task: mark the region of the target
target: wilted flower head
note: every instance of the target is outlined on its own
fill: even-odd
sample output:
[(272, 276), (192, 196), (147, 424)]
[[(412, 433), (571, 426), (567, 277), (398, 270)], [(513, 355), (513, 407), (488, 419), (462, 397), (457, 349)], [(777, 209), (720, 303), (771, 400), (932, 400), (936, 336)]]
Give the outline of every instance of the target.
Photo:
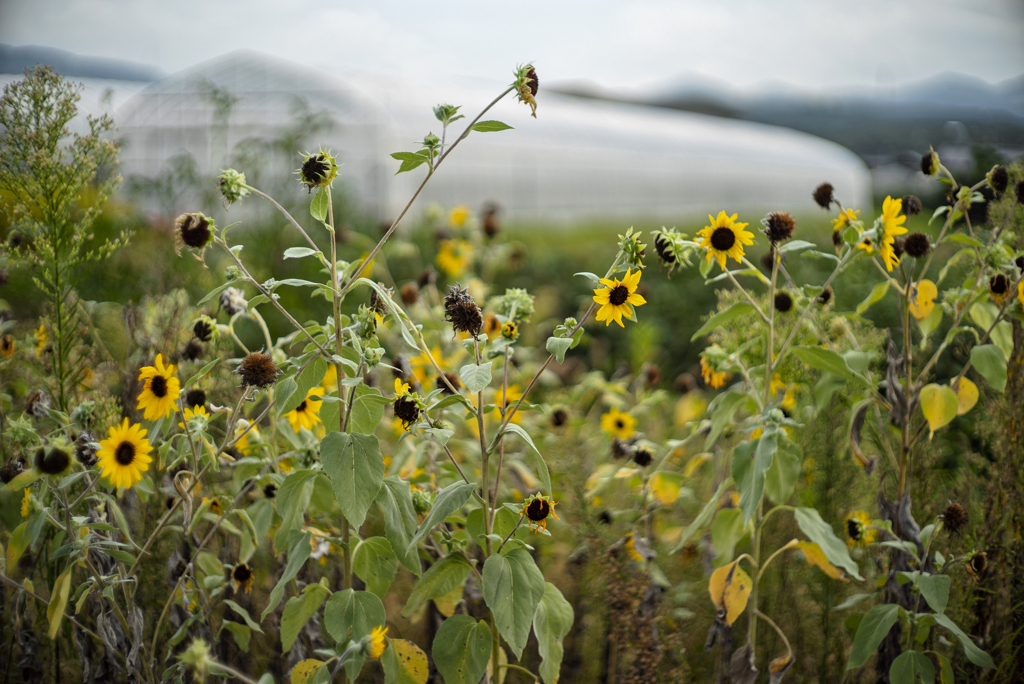
[(98, 460), (96, 455), (100, 447), (93, 434), (87, 430), (82, 430), (75, 439), (75, 457), (77, 461), (87, 468), (94, 466)]
[(965, 509), (959, 503), (953, 502), (947, 506), (941, 515), (945, 529), (951, 533), (949, 534), (957, 535), (964, 530), (968, 522), (968, 515)]
[(829, 182), (823, 182), (817, 187), (813, 193), (813, 198), (818, 205), (824, 209), (828, 209), (833, 200), (834, 187)]
[(980, 581), (987, 568), (987, 554), (984, 552), (976, 552), (969, 557), (967, 564), (968, 571), (976, 581)]
[(1003, 194), (1007, 189), (1009, 181), (1008, 171), (1004, 166), (996, 165), (986, 174), (986, 181), (997, 197)]
[(907, 235), (903, 242), (903, 248), (905, 253), (909, 256), (915, 258), (921, 258), (927, 254), (931, 246), (928, 236), (920, 232), (915, 232)]
[(236, 371), (241, 377), (242, 385), (251, 387), (264, 388), (274, 383), (279, 372), (280, 372), (270, 356), (260, 352), (251, 352), (243, 358)]
[(902, 206), (904, 213), (908, 216), (913, 216), (921, 213), (922, 209), (923, 209), (921, 201), (916, 195), (907, 195), (902, 198)]
[(214, 221), (200, 212), (182, 214), (175, 220), (175, 252), (180, 255), (182, 245), (199, 250), (200, 252), (208, 246), (214, 237), (215, 228)]
[(235, 591), (243, 590), (246, 593), (250, 593), (253, 580), (253, 573), (251, 568), (245, 562), (240, 562), (232, 569), (232, 578)]
[(404, 304), (408, 306), (415, 304), (419, 297), (419, 288), (416, 282), (408, 282), (400, 290), (400, 295)]
[(14, 339), (9, 333), (0, 337), (0, 357), (6, 359), (10, 359), (13, 355), (16, 347)]
[(831, 300), (833, 296), (833, 291), (831, 287), (825, 287), (821, 293), (820, 292), (816, 299), (820, 304), (828, 304)]
[(204, 352), (203, 344), (196, 338), (194, 337), (189, 340), (181, 351), (180, 355), (182, 359), (189, 361), (193, 361), (201, 358)]
[(531, 109), (531, 115), (536, 118), (537, 103), (535, 97), (539, 89), (539, 82), (535, 68), (530, 64), (517, 67), (515, 74), (515, 81), (513, 85), (517, 92), (518, 101), (527, 103)]
[(790, 239), (795, 231), (796, 223), (792, 215), (787, 212), (771, 212), (761, 221), (764, 227), (764, 234), (773, 245), (783, 242)]
[(775, 293), (774, 301), (775, 309), (781, 313), (785, 313), (791, 310), (793, 305), (793, 299), (786, 291), (779, 291)]
[(47, 416), (51, 401), (49, 396), (41, 390), (35, 390), (27, 396), (25, 407), (25, 413), (36, 418), (42, 418)]
[(546, 524), (549, 516), (560, 519), (555, 512), (555, 507), (558, 503), (543, 494), (537, 493), (525, 500), (520, 515), (521, 517), (525, 516), (528, 521), (528, 527), (534, 531), (546, 531)]
[(649, 446), (642, 444), (633, 448), (631, 454), (632, 460), (638, 465), (645, 468), (653, 462), (653, 451)]
[(23, 471), (24, 468), (21, 460), (11, 459), (4, 464), (0, 469), (0, 483), (7, 484)]
[(221, 294), (219, 300), (220, 306), (230, 317), (246, 311), (248, 304), (241, 291), (233, 287), (227, 287)]
[(307, 153), (302, 154), (303, 162), (301, 166), (296, 172), (300, 178), (300, 182), (307, 187), (310, 194), (314, 188), (329, 186), (337, 176), (338, 168), (335, 157), (321, 149), (319, 152), (313, 154)]
[(208, 342), (215, 337), (217, 332), (215, 323), (212, 318), (204, 315), (198, 318), (193, 324), (193, 336), (202, 342)]
[(465, 332), (475, 336), (479, 334), (483, 325), (483, 317), (479, 307), (468, 293), (468, 288), (463, 288), (458, 284), (451, 286), (444, 300), (445, 308), (445, 320), (451, 323), (455, 332)]
[(239, 200), (247, 195), (249, 191), (246, 184), (245, 175), (233, 169), (222, 170), (218, 178), (217, 186), (219, 190), (224, 198), (224, 204), (229, 205)]

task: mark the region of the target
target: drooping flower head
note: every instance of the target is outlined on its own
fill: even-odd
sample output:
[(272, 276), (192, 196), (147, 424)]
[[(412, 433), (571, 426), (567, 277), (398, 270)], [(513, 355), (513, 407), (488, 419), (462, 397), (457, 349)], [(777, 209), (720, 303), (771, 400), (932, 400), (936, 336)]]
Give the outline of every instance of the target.
[(738, 214), (734, 214), (730, 217), (724, 211), (720, 211), (717, 217), (709, 216), (710, 225), (704, 228), (696, 234), (704, 239), (699, 246), (707, 250), (707, 262), (714, 258), (718, 261), (722, 269), (726, 268), (726, 257), (731, 257), (739, 263), (744, 255), (743, 245), (753, 245), (754, 234), (743, 229), (749, 224), (737, 222)]
[(182, 214), (175, 220), (175, 251), (180, 256), (182, 247), (189, 247), (197, 250), (201, 253), (210, 243), (214, 239), (215, 227), (214, 221), (200, 212)]
[(613, 320), (623, 328), (622, 316), (633, 317), (633, 306), (638, 306), (648, 303), (641, 295), (636, 293), (641, 275), (640, 269), (634, 273), (628, 268), (622, 280), (616, 279), (603, 278), (599, 281), (607, 287), (595, 289), (593, 299), (600, 307), (596, 316), (596, 321), (605, 321), (607, 327)]
[(387, 628), (382, 625), (373, 629), (366, 643), (366, 656), (372, 659), (379, 659), (383, 653), (386, 647), (386, 638)]
[(153, 459), (148, 455), (153, 449), (146, 437), (147, 431), (137, 424), (132, 425), (126, 417), (121, 424), (110, 429), (108, 438), (100, 442), (101, 447), (98, 453), (98, 464), (101, 469), (101, 475), (118, 487), (129, 488), (141, 481), (143, 472), (147, 471)]
[(907, 216), (900, 215), (902, 208), (902, 200), (887, 196), (883, 203), (882, 220), (883, 235), (881, 241), (880, 254), (887, 270), (891, 272), (899, 260), (894, 250), (894, 244), (896, 236), (905, 234), (909, 231), (903, 226)]
[(877, 534), (875, 530), (867, 528), (872, 524), (872, 520), (866, 511), (861, 510), (852, 512), (846, 519), (847, 536), (848, 536), (847, 542), (848, 546), (856, 546), (865, 547), (874, 542)]
[(138, 399), (138, 408), (144, 410), (144, 419), (154, 421), (175, 412), (175, 403), (180, 393), (180, 382), (176, 376), (176, 366), (169, 364), (165, 365), (162, 354), (157, 354), (154, 366), (147, 366), (140, 369), (139, 380), (145, 382), (143, 390)]
[(546, 524), (549, 517), (560, 519), (555, 511), (556, 502), (543, 494), (537, 493), (525, 500), (522, 508), (520, 512), (520, 517), (525, 516), (528, 522), (528, 528), (535, 532), (546, 531)]
[(631, 414), (620, 411), (614, 407), (601, 416), (601, 426), (603, 430), (613, 435), (622, 440), (628, 439), (634, 432), (636, 420)]
[(817, 187), (813, 193), (813, 197), (816, 203), (822, 208), (827, 210), (834, 200), (833, 198), (834, 188), (830, 183), (824, 182)]

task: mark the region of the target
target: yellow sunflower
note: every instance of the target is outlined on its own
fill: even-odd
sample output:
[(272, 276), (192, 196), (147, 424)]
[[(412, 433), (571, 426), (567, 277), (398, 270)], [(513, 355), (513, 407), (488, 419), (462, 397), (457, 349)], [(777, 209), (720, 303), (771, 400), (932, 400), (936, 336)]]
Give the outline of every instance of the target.
[(5, 359), (10, 359), (14, 354), (16, 347), (14, 339), (11, 335), (3, 335), (0, 339), (0, 355)]
[(242, 435), (240, 439), (235, 443), (235, 447), (244, 455), (248, 455), (253, 452), (256, 448), (255, 444), (250, 444), (249, 440), (252, 438), (258, 443), (260, 439), (259, 432), (255, 426), (246, 431), (249, 426), (249, 422), (241, 419), (237, 421), (235, 428), (235, 436)]
[[(204, 406), (196, 406), (192, 408), (185, 407), (184, 412), (184, 421), (186, 422), (196, 417), (201, 416), (209, 422), (210, 416)], [(178, 427), (184, 430), (185, 426), (184, 422), (179, 422)]]
[(623, 328), (622, 315), (633, 316), (633, 306), (638, 306), (646, 304), (646, 300), (640, 295), (636, 291), (641, 275), (640, 269), (633, 274), (629, 268), (622, 280), (603, 278), (599, 281), (607, 287), (595, 289), (593, 298), (596, 303), (601, 305), (596, 316), (596, 321), (605, 321), (607, 327), (613, 320)]
[(144, 418), (151, 421), (160, 419), (175, 411), (175, 403), (180, 393), (180, 383), (176, 376), (176, 366), (168, 364), (165, 367), (162, 354), (158, 354), (155, 361), (155, 365), (143, 367), (140, 371), (139, 380), (145, 382), (143, 391), (139, 396), (138, 408), (144, 410)]
[(882, 220), (883, 224), (883, 235), (879, 252), (889, 272), (893, 270), (894, 266), (899, 263), (899, 259), (896, 255), (893, 247), (896, 236), (908, 233), (903, 224), (906, 220), (906, 216), (901, 216), (902, 204), (902, 199), (893, 199), (888, 195), (883, 202)]
[(44, 325), (40, 325), (38, 329), (34, 333), (34, 337), (36, 342), (35, 351), (37, 358), (42, 356), (46, 348), (48, 338), (46, 330)]
[(873, 254), (874, 248), (872, 241), (869, 237), (864, 237), (861, 243), (857, 244), (857, 249), (864, 251), (868, 254)]
[(367, 656), (373, 659), (379, 659), (386, 647), (386, 638), (387, 628), (382, 625), (373, 629), (369, 637), (367, 648)]
[(847, 541), (848, 546), (858, 546), (863, 548), (874, 542), (877, 535), (877, 531), (866, 527), (872, 524), (872, 519), (866, 511), (861, 510), (852, 512), (846, 519), (847, 533), (848, 538)]
[(700, 361), (702, 377), (705, 383), (709, 385), (714, 389), (719, 389), (728, 381), (730, 374), (726, 372), (718, 372), (711, 366), (706, 357), (702, 356)]
[(337, 390), (337, 368), (333, 365), (329, 365), (324, 377), (319, 385), (324, 388), (326, 393), (330, 393)]
[(101, 475), (118, 487), (130, 488), (142, 480), (142, 473), (147, 471), (152, 459), (148, 454), (154, 449), (145, 437), (147, 431), (137, 424), (132, 425), (126, 417), (120, 425), (110, 428), (109, 438), (100, 442), (101, 449), (97, 453)]
[(472, 245), (467, 240), (444, 240), (440, 242), (436, 262), (439, 268), (450, 277), (458, 277), (466, 271), (472, 259), (473, 251)]
[(410, 387), (408, 383), (403, 382), (401, 378), (396, 378), (394, 382), (394, 386), (396, 397), (399, 397), (409, 393)]
[(737, 222), (738, 213), (728, 217), (724, 211), (720, 211), (716, 219), (709, 214), (710, 226), (706, 226), (696, 234), (704, 238), (699, 247), (707, 249), (707, 261), (710, 262), (712, 258), (716, 258), (722, 269), (726, 269), (726, 260), (729, 255), (739, 263), (744, 255), (743, 245), (749, 246), (753, 244), (753, 233), (743, 230), (749, 223)]
[(322, 400), (315, 398), (324, 396), (324, 389), (318, 386), (310, 389), (305, 398), (295, 409), (285, 415), (296, 434), (303, 428), (312, 431), (314, 427), (321, 424), (319, 413), (322, 404)]
[(451, 210), (448, 216), (448, 222), (451, 227), (456, 228), (460, 228), (465, 225), (465, 224), (471, 215), (470, 209), (464, 205), (458, 205)]
[(831, 221), (834, 232), (841, 230), (854, 221), (858, 220), (859, 210), (846, 209), (840, 212), (839, 216)]
[(633, 435), (636, 419), (628, 413), (622, 412), (613, 407), (609, 412), (602, 415), (601, 420), (601, 426), (603, 430), (610, 433), (623, 440), (627, 439)]

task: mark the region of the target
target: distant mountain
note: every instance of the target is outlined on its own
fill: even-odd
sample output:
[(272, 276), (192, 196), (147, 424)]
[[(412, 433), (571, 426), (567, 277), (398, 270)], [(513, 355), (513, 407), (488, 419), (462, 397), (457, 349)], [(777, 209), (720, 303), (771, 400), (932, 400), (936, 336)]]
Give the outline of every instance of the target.
[(56, 48), (30, 45), (20, 46), (0, 44), (0, 74), (21, 74), (27, 68), (40, 64), (52, 67), (59, 74), (66, 77), (89, 78), (144, 82), (152, 82), (163, 78), (165, 74), (154, 66), (110, 58), (82, 56)]

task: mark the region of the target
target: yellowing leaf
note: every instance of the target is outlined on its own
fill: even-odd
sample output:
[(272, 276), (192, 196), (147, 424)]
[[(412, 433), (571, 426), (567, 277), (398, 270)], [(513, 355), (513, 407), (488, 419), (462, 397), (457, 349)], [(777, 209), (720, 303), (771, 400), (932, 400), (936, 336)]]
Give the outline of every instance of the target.
[(963, 415), (970, 411), (977, 402), (979, 397), (979, 391), (975, 383), (963, 376), (959, 381), (958, 386), (953, 388), (957, 391), (958, 404), (957, 415)]
[(686, 478), (690, 478), (696, 470), (699, 467), (711, 459), (712, 454), (705, 452), (696, 455), (689, 460), (683, 470), (683, 476)]
[(47, 612), (47, 616), (49, 623), (49, 637), (52, 641), (57, 633), (64, 614), (69, 595), (72, 570), (74, 566), (72, 565), (67, 568), (56, 580), (49, 602)]
[(928, 422), (931, 435), (936, 430), (950, 423), (957, 414), (959, 403), (957, 395), (951, 388), (932, 383), (923, 387), (920, 393), (920, 403), (922, 412)]
[(816, 566), (826, 573), (830, 578), (848, 581), (844, 571), (836, 567), (830, 563), (818, 544), (804, 541), (800, 541), (796, 545), (802, 552), (807, 562), (812, 565)]
[(628, 478), (639, 473), (640, 469), (634, 468), (620, 467), (614, 475), (614, 479), (623, 479)]
[(440, 613), (446, 618), (451, 616), (461, 600), (464, 592), (464, 586), (460, 584), (451, 591), (439, 597), (433, 599), (435, 605)]
[(707, 400), (701, 392), (696, 390), (689, 392), (679, 399), (675, 406), (674, 413), (674, 424), (677, 426), (682, 426), (699, 419), (705, 415), (708, 404)]
[(740, 567), (738, 560), (714, 570), (709, 583), (709, 590), (712, 600), (720, 614), (724, 613), (727, 622), (730, 626), (745, 609), (752, 587), (752, 581), (748, 574)]
[(922, 279), (918, 285), (915, 292), (912, 288), (910, 306), (909, 304), (910, 312), (918, 321), (927, 318), (931, 313), (934, 306), (934, 300), (938, 293), (935, 283), (927, 279)]
[(429, 674), (429, 668), (426, 654), (413, 642), (401, 639), (389, 639), (390, 647), (394, 650), (399, 662), (407, 674), (418, 684), (426, 684)]
[(306, 659), (296, 664), (292, 670), (290, 680), (291, 684), (306, 684), (324, 663), (321, 661), (313, 659)]
[(664, 505), (671, 505), (679, 498), (681, 489), (680, 485), (681, 477), (678, 473), (656, 473), (651, 479), (651, 490), (655, 497)]

